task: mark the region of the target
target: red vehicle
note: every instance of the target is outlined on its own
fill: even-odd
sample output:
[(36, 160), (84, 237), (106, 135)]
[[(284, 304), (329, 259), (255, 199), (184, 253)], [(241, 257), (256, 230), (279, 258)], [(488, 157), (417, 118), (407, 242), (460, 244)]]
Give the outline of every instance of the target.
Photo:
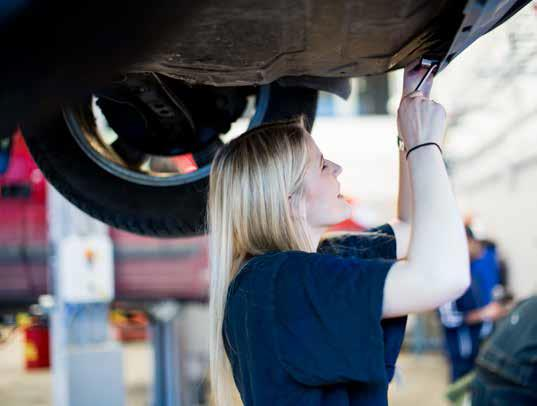
[[(50, 286), (47, 271), (47, 246), (46, 181), (29, 154), (21, 134), (17, 132), (12, 139), (9, 164), (6, 172), (0, 175), (0, 306), (15, 307), (35, 303), (39, 295), (50, 293)], [(110, 233), (114, 246), (115, 268), (115, 291), (117, 300), (150, 300), (168, 298), (183, 300), (205, 301), (207, 297), (208, 283), (208, 270), (206, 237), (174, 239), (159, 239), (139, 236), (111, 228)]]

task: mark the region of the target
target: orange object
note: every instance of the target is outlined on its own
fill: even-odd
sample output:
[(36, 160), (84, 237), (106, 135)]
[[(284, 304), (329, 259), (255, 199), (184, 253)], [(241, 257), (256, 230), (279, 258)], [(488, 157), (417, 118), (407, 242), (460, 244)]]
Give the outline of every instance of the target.
[(32, 324), (25, 328), (24, 329), (24, 341), (25, 349), (24, 353), (25, 361), (25, 368), (28, 370), (39, 368), (50, 368), (49, 335), (49, 330), (47, 326), (36, 324)]
[(146, 341), (148, 338), (148, 334), (149, 322), (146, 315), (143, 312), (134, 310), (128, 311), (117, 310), (112, 311), (110, 319), (115, 332), (116, 339), (122, 342), (137, 341)]

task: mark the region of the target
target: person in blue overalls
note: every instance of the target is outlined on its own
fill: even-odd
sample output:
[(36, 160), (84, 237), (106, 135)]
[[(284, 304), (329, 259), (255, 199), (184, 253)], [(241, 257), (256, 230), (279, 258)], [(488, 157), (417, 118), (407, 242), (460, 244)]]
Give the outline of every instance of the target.
[(211, 278), (210, 297), (210, 383), (214, 403), (219, 406), (238, 404), (261, 406), (304, 405), (313, 406), (386, 405), (388, 388), (403, 338), (407, 313), (433, 309), (461, 295), (470, 284), (468, 250), (462, 220), (453, 195), (441, 152), (445, 129), (445, 110), (427, 97), (433, 80), (427, 81), (424, 93), (412, 91), (424, 73), (422, 68), (406, 69), (402, 99), (398, 112), (398, 128), (405, 147), (400, 153), (400, 181), (397, 220), (360, 235), (347, 235), (321, 241), (322, 236), (329, 227), (349, 218), (352, 207), (342, 198), (338, 178), (343, 168), (323, 156), (301, 119), (262, 125), (248, 131), (224, 146), (217, 153), (211, 167), (208, 203), (208, 222)]
[(480, 241), (476, 239), (470, 227), (466, 227), (466, 233), (469, 247), (471, 276), (471, 285), (463, 295), (455, 301), (451, 301), (443, 305), (439, 309), (440, 318), (444, 333), (446, 354), (449, 361), (451, 382), (455, 381), (471, 371), (474, 366), (481, 342), (491, 334), (494, 321), (501, 317), (506, 313), (505, 309), (501, 304), (494, 300), (493, 291), (499, 284), (499, 267), (494, 247), (484, 246)]

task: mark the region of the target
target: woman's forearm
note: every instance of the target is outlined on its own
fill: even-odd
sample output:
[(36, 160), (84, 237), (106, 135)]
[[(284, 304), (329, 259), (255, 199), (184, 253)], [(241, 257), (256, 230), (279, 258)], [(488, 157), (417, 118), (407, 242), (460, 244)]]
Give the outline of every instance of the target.
[(412, 229), (407, 257), (393, 265), (386, 279), (384, 291), (383, 317), (395, 317), (411, 313), (430, 310), (458, 297), (466, 290), (470, 283), (468, 251), (462, 221), (451, 188), (442, 158), (437, 148), (428, 146), (413, 151), (409, 157), (409, 177), (412, 188), (413, 204)]
[(408, 258), (409, 262), (414, 262), (441, 287), (442, 282), (456, 289), (464, 290), (470, 281), (468, 250), (462, 219), (455, 200), (445, 166), (441, 155), (435, 146), (426, 146), (412, 152), (408, 159), (409, 174), (413, 195), (412, 235), (409, 246)]

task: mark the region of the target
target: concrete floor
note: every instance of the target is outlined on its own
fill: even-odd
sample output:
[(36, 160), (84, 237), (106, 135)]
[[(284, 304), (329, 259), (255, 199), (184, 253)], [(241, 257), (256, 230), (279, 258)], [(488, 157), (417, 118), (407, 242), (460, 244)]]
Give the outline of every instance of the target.
[[(24, 351), (22, 334), (17, 333), (6, 342), (8, 343), (0, 344), (0, 406), (52, 406), (51, 375), (50, 370), (39, 370), (25, 371), (24, 366)], [(150, 401), (150, 388), (152, 377), (152, 356), (151, 347), (145, 342), (124, 345), (124, 381), (126, 385), (126, 406), (148, 406)]]
[(419, 355), (403, 352), (398, 359), (396, 375), (390, 386), (389, 395), (389, 401), (390, 405), (400, 406), (415, 406), (421, 404), (429, 406), (447, 406), (450, 404), (444, 397), (448, 382), (448, 372), (447, 365), (443, 357), (437, 353), (430, 353)]
[[(447, 369), (442, 357), (438, 354), (427, 354), (419, 356), (403, 353), (399, 358), (397, 374), (390, 388), (390, 405), (413, 406), (425, 401), (426, 406), (444, 406), (448, 404), (443, 397), (446, 386)], [(22, 337), (18, 332), (6, 343), (0, 345), (0, 406), (51, 406), (51, 375), (49, 370), (27, 372), (23, 367), (23, 346)], [(128, 406), (149, 406), (149, 392), (151, 383), (152, 369), (151, 349), (147, 342), (125, 344), (124, 349), (124, 371)]]

